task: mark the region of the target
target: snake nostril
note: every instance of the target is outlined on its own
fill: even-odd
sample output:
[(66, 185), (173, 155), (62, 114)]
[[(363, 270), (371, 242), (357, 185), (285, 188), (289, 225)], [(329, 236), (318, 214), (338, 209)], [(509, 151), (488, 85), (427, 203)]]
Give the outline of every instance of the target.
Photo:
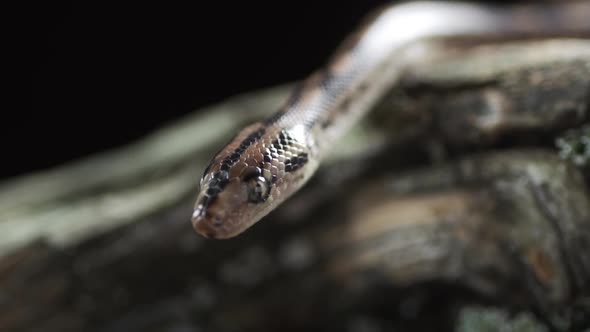
[(211, 224), (216, 227), (221, 227), (223, 225), (223, 221), (222, 218), (216, 215), (210, 216)]

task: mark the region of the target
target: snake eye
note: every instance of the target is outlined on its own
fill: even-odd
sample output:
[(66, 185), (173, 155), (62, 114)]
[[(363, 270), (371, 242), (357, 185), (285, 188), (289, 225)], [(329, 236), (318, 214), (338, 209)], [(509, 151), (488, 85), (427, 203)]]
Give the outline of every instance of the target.
[(261, 176), (257, 176), (247, 181), (248, 191), (248, 201), (252, 203), (258, 203), (266, 201), (270, 194), (270, 190), (269, 185), (265, 178)]

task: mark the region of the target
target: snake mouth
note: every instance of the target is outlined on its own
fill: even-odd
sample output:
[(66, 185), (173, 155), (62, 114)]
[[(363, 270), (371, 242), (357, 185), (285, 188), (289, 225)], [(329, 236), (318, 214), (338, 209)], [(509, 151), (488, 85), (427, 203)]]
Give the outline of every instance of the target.
[(216, 232), (206, 221), (197, 219), (193, 219), (192, 224), (193, 222), (193, 227), (197, 233), (206, 238), (214, 239), (218, 238)]
[(194, 211), (192, 217), (192, 225), (196, 232), (206, 238), (215, 239), (223, 239), (231, 237), (227, 235), (224, 226), (224, 221), (221, 215), (214, 214), (207, 210), (202, 206), (197, 206)]

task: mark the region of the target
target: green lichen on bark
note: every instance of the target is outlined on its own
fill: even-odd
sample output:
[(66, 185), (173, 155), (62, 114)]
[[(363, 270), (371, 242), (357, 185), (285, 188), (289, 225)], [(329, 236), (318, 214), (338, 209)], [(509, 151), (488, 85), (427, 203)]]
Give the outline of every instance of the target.
[(525, 312), (512, 316), (504, 310), (493, 308), (467, 307), (462, 310), (457, 323), (456, 332), (548, 332), (549, 330), (546, 326), (537, 320), (531, 313)]
[(579, 128), (570, 129), (556, 139), (556, 145), (559, 150), (559, 154), (563, 159), (568, 160), (578, 166), (586, 168), (590, 165), (590, 124), (587, 124)]

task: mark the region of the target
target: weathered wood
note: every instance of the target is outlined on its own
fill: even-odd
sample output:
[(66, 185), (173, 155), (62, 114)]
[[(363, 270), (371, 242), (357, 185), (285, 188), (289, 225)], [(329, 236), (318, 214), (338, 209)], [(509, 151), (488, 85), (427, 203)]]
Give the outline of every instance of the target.
[[(490, 45), (461, 50), (461, 57), (438, 44), (423, 44), (438, 55), (420, 66), (409, 68), (399, 88), (394, 89), (375, 115), (352, 132), (305, 190), (244, 235), (229, 241), (207, 241), (194, 234), (188, 221), (199, 175), (212, 154), (240, 126), (273, 111), (283, 100), (288, 86), (237, 98), (195, 114), (133, 145), (71, 165), (7, 182), (0, 187), (0, 330), (55, 331), (72, 330), (133, 331), (199, 329), (215, 331), (275, 330), (288, 323), (294, 330), (328, 327), (337, 330), (354, 330), (359, 317), (372, 316), (383, 327), (421, 326), (414, 317), (428, 314), (428, 297), (423, 291), (442, 283), (457, 293), (447, 293), (445, 314), (451, 315), (460, 298), (472, 298), (467, 289), (503, 305), (534, 309), (559, 328), (575, 328), (583, 325), (590, 295), (590, 198), (583, 172), (559, 158), (551, 143), (556, 132), (587, 122), (590, 102), (590, 42), (583, 40), (552, 40)], [(376, 130), (386, 116), (390, 132)], [(488, 148), (505, 150), (484, 153)]]

